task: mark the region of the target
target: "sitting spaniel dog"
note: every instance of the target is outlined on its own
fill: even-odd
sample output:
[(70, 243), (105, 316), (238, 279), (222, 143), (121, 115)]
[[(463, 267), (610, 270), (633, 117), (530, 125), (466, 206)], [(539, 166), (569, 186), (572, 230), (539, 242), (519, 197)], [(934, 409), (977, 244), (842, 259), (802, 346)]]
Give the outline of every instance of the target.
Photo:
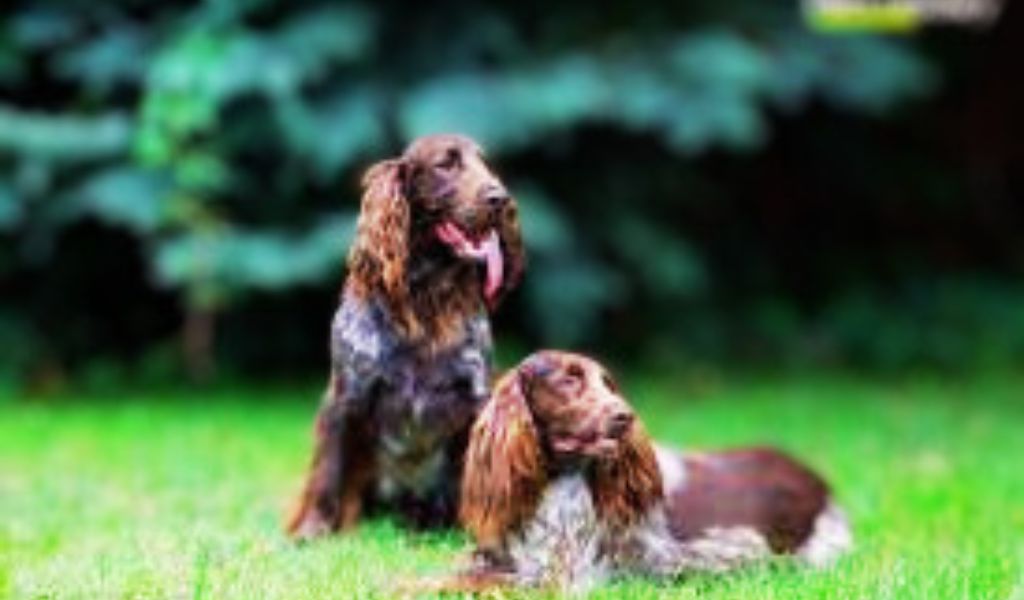
[(774, 554), (786, 554), (814, 566), (827, 565), (851, 546), (851, 533), (843, 513), (832, 501), (827, 485), (812, 471), (776, 449), (758, 448), (699, 454), (682, 454), (654, 445), (607, 371), (594, 360), (566, 352), (540, 351), (500, 380), (472, 429), (462, 481), (461, 519), (478, 544), (471, 568), (439, 585), (445, 591), (479, 591), (494, 586), (517, 585), (550, 587), (563, 591), (580, 591), (617, 574), (640, 574), (669, 577), (700, 571), (718, 572), (750, 564)]
[(514, 200), (485, 162), (477, 144), (460, 135), (434, 135), (417, 139), (398, 157), (382, 161), (367, 170), (357, 231), (348, 258), (348, 277), (331, 328), (331, 373), (325, 397), (315, 422), (315, 449), (303, 491), (286, 529), (300, 540), (352, 526), (368, 511), (390, 510), (417, 527), (455, 524), (462, 455), (473, 419), (489, 395), (492, 345), (488, 313), (519, 280), (525, 260)]

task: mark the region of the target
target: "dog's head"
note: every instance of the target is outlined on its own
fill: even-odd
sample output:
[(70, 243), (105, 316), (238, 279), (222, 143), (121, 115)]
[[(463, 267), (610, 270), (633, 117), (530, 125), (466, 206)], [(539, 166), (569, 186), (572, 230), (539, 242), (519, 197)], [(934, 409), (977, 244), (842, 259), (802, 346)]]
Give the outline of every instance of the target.
[(440, 134), (420, 138), (411, 143), (400, 157), (379, 162), (368, 170), (363, 181), (365, 189), (356, 240), (350, 256), (350, 268), (359, 276), (378, 281), (388, 295), (396, 299), (408, 295), (407, 269), (410, 256), (417, 252), (432, 254), (440, 247), (449, 260), (480, 264), (482, 295), (488, 306), (493, 308), (504, 294), (518, 283), (524, 266), (524, 257), (516, 206), (507, 189), (484, 160), (480, 147), (466, 136), (451, 134)]
[(463, 477), (461, 514), (463, 522), (482, 545), (490, 545), (531, 516), (549, 479), (570, 472), (577, 472), (588, 478), (599, 515), (613, 525), (627, 525), (637, 521), (662, 494), (661, 479), (652, 443), (608, 371), (596, 361), (578, 354), (551, 350), (534, 353), (496, 383), (494, 392), (472, 428)]
[(557, 351), (543, 351), (530, 356), (517, 369), (518, 385), (531, 411), (543, 447), (550, 458), (560, 467), (582, 466), (597, 460), (613, 460), (621, 452), (635, 422), (635, 414), (620, 392), (612, 376), (601, 364), (583, 355)]

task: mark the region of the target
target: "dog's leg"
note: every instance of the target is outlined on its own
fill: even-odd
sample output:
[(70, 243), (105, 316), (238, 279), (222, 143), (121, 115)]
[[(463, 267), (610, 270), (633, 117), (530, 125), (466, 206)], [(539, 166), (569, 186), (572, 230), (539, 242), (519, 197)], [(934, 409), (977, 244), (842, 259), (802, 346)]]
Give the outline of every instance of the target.
[(333, 376), (325, 401), (316, 418), (314, 455), (303, 491), (286, 527), (287, 533), (297, 539), (306, 539), (354, 526), (362, 511), (362, 502), (365, 491), (373, 477), (374, 468), (372, 439), (367, 430), (369, 421), (347, 409), (343, 387)]

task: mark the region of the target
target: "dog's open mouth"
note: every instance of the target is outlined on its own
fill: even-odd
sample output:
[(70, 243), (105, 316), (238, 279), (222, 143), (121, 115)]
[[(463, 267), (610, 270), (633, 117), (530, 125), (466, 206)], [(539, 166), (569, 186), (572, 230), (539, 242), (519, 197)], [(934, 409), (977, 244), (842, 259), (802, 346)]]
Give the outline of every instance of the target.
[(467, 234), (457, 225), (450, 221), (445, 221), (435, 226), (435, 232), (438, 238), (450, 247), (460, 257), (485, 263), (486, 269), (486, 275), (484, 293), (488, 304), (493, 303), (503, 282), (503, 258), (501, 248), (500, 238), (494, 229), (489, 229), (483, 234), (474, 238)]

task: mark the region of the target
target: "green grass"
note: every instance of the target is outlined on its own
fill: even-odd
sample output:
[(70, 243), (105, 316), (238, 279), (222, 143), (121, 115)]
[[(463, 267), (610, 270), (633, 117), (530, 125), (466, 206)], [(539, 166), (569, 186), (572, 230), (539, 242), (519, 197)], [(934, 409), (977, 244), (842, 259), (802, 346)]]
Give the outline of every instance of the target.
[[(299, 548), (289, 544), (279, 532), (280, 517), (298, 486), (306, 463), (315, 390), (109, 397), (94, 403), (80, 399), (0, 400), (0, 598), (125, 598), (223, 599), (387, 597), (395, 582), (448, 571), (466, 546), (459, 534), (414, 535), (383, 521), (367, 523), (354, 533)], [(843, 378), (749, 379), (731, 382), (631, 377), (625, 382), (652, 431), (661, 439), (699, 448), (770, 440), (799, 454), (828, 475), (856, 524), (857, 551), (829, 572), (814, 572), (778, 565), (724, 577), (699, 577), (669, 585), (632, 580), (597, 591), (596, 598), (884, 598), (903, 599), (1023, 598), (1024, 589), (1024, 379), (1005, 376), (958, 382), (923, 380), (875, 383)]]

